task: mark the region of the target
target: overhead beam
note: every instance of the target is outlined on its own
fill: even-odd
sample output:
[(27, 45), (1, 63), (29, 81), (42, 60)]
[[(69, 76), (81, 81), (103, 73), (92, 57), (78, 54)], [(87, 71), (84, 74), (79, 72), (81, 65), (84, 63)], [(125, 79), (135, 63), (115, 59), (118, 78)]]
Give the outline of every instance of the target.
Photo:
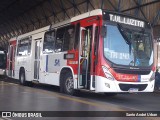
[(48, 0), (48, 2), (52, 11), (51, 13), (53, 14), (54, 18), (54, 24), (56, 22), (55, 17), (60, 23), (60, 20), (57, 15), (55, 11), (54, 7), (51, 0)]
[(61, 9), (64, 13), (64, 21), (65, 19), (66, 14), (69, 19), (70, 17), (67, 12), (66, 8), (65, 8), (63, 3), (62, 0), (60, 0), (60, 7)]
[(156, 15), (153, 19), (152, 24), (151, 22), (152, 27), (156, 25), (160, 17), (160, 10), (159, 10)]
[(118, 10), (113, 4), (110, 0), (108, 0), (109, 4), (113, 7), (115, 11), (119, 11)]
[(141, 0), (137, 0), (139, 1), (137, 3), (136, 0), (134, 0), (135, 4), (139, 7), (137, 8), (139, 12), (139, 10), (140, 10), (145, 20), (146, 19), (147, 21), (147, 19), (143, 11), (140, 6), (142, 1)]
[(118, 0), (118, 12), (120, 12), (120, 11), (121, 7), (120, 9), (121, 5), (121, 0)]
[(134, 9), (143, 7), (153, 4), (160, 2), (160, 0), (155, 0), (151, 2), (150, 2), (137, 6), (126, 9), (121, 11), (122, 12), (131, 11), (129, 10), (134, 10)]

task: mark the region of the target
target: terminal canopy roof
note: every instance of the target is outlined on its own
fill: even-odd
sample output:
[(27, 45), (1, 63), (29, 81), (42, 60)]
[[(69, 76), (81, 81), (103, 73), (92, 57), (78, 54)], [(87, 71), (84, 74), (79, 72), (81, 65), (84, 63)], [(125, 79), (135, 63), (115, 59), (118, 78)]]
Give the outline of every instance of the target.
[(91, 10), (100, 8), (115, 11), (129, 14), (146, 20), (150, 22), (155, 29), (155, 37), (159, 35), (160, 27), (160, 0), (1, 0), (0, 3), (0, 46), (7, 46), (8, 44), (8, 40), (12, 37), (14, 37), (39, 28), (62, 21), (69, 18), (83, 13)]

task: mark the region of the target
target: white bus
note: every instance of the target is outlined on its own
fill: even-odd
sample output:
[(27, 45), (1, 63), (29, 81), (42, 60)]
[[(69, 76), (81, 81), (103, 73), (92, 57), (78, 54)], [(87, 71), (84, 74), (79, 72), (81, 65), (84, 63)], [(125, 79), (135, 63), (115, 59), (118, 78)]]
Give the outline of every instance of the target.
[(154, 59), (153, 42), (150, 24), (143, 20), (126, 15), (108, 11), (97, 9), (72, 18), (69, 20), (49, 26), (21, 35), (16, 38), (11, 39), (11, 42), (9, 46), (9, 56), (14, 55), (14, 57), (9, 57), (14, 65), (8, 72), (8, 76), (19, 80), (22, 85), (25, 85), (29, 82), (35, 82), (59, 86), (61, 91), (67, 94), (73, 94), (76, 89), (81, 90), (87, 90), (97, 92), (109, 93), (130, 92), (152, 92), (154, 88), (154, 84), (155, 80), (154, 75), (155, 67), (153, 57)]

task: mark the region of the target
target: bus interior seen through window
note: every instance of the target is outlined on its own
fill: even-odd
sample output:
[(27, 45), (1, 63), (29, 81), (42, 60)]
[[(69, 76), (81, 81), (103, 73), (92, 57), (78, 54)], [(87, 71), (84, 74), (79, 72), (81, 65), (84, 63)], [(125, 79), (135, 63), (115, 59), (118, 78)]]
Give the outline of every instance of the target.
[(75, 30), (74, 26), (68, 26), (60, 28), (59, 28), (55, 31), (46, 32), (45, 34), (43, 46), (43, 51), (47, 53), (52, 53), (53, 51), (58, 52), (66, 51), (68, 50), (72, 50), (74, 48), (74, 44), (75, 40), (74, 41)]

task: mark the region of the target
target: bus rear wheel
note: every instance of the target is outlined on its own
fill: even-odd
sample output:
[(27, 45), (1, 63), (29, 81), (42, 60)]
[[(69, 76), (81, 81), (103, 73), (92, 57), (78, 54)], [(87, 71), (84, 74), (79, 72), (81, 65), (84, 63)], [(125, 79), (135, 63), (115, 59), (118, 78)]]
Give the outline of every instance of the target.
[(19, 76), (19, 80), (21, 85), (26, 85), (25, 74), (23, 71), (21, 71)]
[(64, 93), (65, 93), (69, 95), (73, 95), (75, 91), (74, 88), (74, 82), (73, 77), (71, 72), (67, 72), (69, 73), (66, 73), (63, 79), (63, 81), (64, 85), (63, 83)]

